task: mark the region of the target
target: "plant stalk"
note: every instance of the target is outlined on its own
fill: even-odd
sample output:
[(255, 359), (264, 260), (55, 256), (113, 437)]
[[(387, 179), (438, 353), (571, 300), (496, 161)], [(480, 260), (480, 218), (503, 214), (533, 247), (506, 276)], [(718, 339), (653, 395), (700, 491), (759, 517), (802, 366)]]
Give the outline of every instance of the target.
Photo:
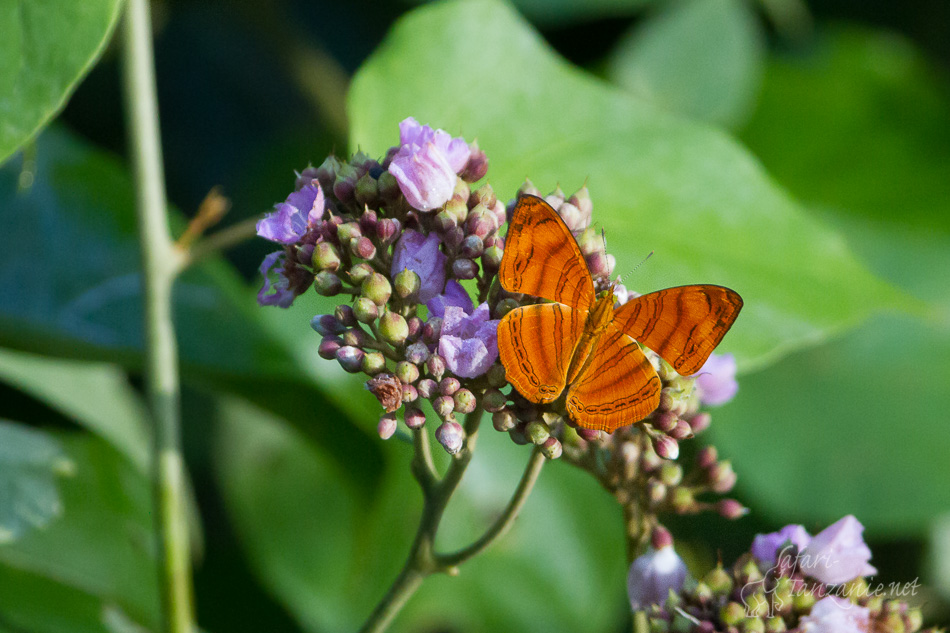
[(147, 0), (129, 0), (125, 11), (123, 59), (125, 107), (137, 196), (136, 206), (143, 271), (145, 350), (144, 376), (153, 428), (152, 462), (153, 500), (160, 555), (159, 580), (162, 611), (162, 631), (169, 633), (192, 633), (194, 625), (192, 574), (186, 512), (185, 474), (180, 435), (180, 393), (177, 347), (172, 319), (172, 287), (176, 272), (176, 256), (168, 225), (159, 129), (149, 6)]

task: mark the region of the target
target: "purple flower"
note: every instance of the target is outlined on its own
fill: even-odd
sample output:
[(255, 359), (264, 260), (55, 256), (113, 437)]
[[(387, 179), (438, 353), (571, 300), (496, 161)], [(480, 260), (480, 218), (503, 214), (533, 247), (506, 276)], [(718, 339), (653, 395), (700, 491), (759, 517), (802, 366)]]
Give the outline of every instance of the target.
[(460, 137), (452, 138), (450, 134), (440, 129), (434, 130), (427, 125), (421, 125), (412, 117), (408, 117), (399, 124), (400, 130), (400, 146), (410, 146), (421, 147), (430, 142), (442, 152), (453, 171), (457, 173), (462, 171), (469, 159), (471, 151), (467, 143)]
[(813, 537), (801, 553), (799, 559), (803, 573), (826, 584), (841, 584), (857, 578), (876, 574), (877, 570), (867, 562), (871, 559), (871, 553), (862, 536), (864, 527), (854, 516), (848, 515)]
[(445, 269), (447, 258), (439, 249), (440, 241), (437, 235), (431, 234), (427, 237), (411, 229), (405, 231), (395, 246), (391, 268), (391, 274), (393, 278), (405, 269), (415, 272), (420, 277), (419, 301), (423, 303), (427, 302), (444, 291), (446, 274)]
[(628, 576), (628, 594), (633, 611), (640, 610), (653, 605), (663, 605), (668, 598), (670, 589), (677, 593), (682, 589), (688, 574), (686, 565), (676, 553), (671, 544), (649, 552), (635, 559), (630, 568)]
[(428, 211), (442, 206), (452, 197), (457, 180), (457, 174), (464, 169), (471, 152), (466, 142), (461, 138), (452, 138), (447, 132), (420, 125), (414, 118), (410, 117), (400, 123), (400, 147), (389, 166), (389, 171), (396, 179), (401, 191), (411, 206), (419, 211)]
[(297, 295), (290, 287), (289, 279), (284, 274), (284, 263), (286, 256), (285, 251), (277, 251), (266, 256), (259, 269), (264, 278), (264, 283), (258, 294), (257, 300), (260, 305), (274, 305), (284, 308), (290, 307)]
[(469, 294), (461, 285), (458, 281), (451, 279), (446, 284), (444, 293), (436, 296), (427, 302), (427, 306), (430, 318), (434, 317), (443, 318), (447, 307), (452, 306), (462, 308), (467, 314), (471, 314), (474, 309), (473, 303)]
[(802, 525), (787, 525), (777, 532), (756, 535), (752, 544), (751, 551), (755, 558), (762, 562), (767, 563), (775, 562), (777, 554), (782, 550), (786, 543), (791, 542), (800, 552), (809, 544), (811, 537)]
[(802, 618), (800, 622), (800, 630), (804, 633), (866, 633), (869, 629), (869, 609), (855, 605), (848, 601), (837, 597), (829, 596), (820, 600), (814, 604), (809, 615)]
[(738, 384), (735, 379), (736, 369), (735, 357), (731, 354), (716, 355), (712, 354), (700, 370), (696, 379), (696, 384), (699, 389), (701, 401), (704, 405), (717, 406), (729, 402), (735, 395), (738, 389)]
[(324, 195), (318, 183), (314, 182), (290, 194), (284, 202), (277, 205), (275, 211), (267, 215), (257, 223), (256, 227), (258, 235), (266, 239), (283, 244), (294, 244), (299, 242), (316, 223), (320, 221), (325, 211), (325, 204)]
[(481, 303), (470, 316), (463, 308), (449, 305), (445, 309), (439, 344), (439, 353), (445, 360), (447, 368), (457, 377), (473, 378), (485, 373), (498, 358), (497, 337), (498, 320), (489, 320), (489, 309), (487, 303)]

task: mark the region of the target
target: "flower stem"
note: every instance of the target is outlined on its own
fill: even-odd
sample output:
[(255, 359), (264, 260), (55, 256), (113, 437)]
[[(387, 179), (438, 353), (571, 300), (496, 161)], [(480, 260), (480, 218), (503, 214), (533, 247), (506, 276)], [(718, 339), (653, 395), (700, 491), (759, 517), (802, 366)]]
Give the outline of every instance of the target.
[(124, 81), (125, 105), (137, 194), (136, 207), (142, 256), (145, 329), (145, 379), (149, 408), (154, 427), (152, 463), (155, 513), (160, 555), (159, 582), (162, 607), (162, 631), (169, 633), (191, 633), (194, 628), (192, 575), (186, 511), (185, 472), (181, 448), (178, 362), (176, 341), (172, 321), (172, 286), (176, 272), (176, 258), (168, 224), (160, 143), (149, 8), (147, 0), (129, 0), (124, 19)]

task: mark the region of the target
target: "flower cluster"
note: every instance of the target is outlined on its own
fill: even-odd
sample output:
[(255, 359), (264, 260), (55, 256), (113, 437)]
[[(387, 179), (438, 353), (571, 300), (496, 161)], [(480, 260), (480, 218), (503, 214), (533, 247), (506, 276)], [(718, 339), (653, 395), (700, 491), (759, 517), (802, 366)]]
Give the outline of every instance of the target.
[(721, 633), (799, 631), (803, 633), (914, 633), (922, 627), (921, 612), (898, 598), (914, 592), (870, 583), (864, 578), (877, 572), (868, 562), (872, 553), (862, 539), (863, 526), (852, 516), (847, 516), (813, 537), (801, 526), (790, 525), (775, 533), (756, 536), (750, 551), (729, 568), (719, 565), (697, 581), (689, 581), (685, 564), (675, 553), (669, 533), (661, 528), (654, 529), (652, 550), (633, 561), (628, 578), (628, 591), (633, 609), (647, 611), (651, 631), (681, 631), (685, 633)]
[[(496, 277), (503, 256), (504, 240), (499, 234), (517, 198), (503, 204), (488, 184), (472, 187), (487, 174), (488, 158), (476, 145), (408, 119), (400, 123), (400, 142), (378, 161), (359, 152), (346, 162), (332, 156), (317, 168), (309, 167), (298, 175), (295, 191), (258, 224), (258, 234), (282, 246), (261, 265), (266, 280), (258, 298), (261, 304), (287, 307), (312, 285), (320, 295), (345, 298), (331, 314), (315, 315), (310, 324), (321, 337), (319, 355), (337, 361), (346, 371), (368, 375), (367, 388), (378, 398), (384, 410), (377, 429), (384, 439), (398, 431), (397, 412), (408, 429), (419, 429), (427, 422), (421, 403), (428, 401), (441, 423), (435, 436), (450, 454), (460, 451), (466, 434), (456, 417), (480, 409), (491, 413), (494, 427), (520, 444), (534, 443), (550, 458), (559, 458), (566, 449), (576, 463), (584, 453), (608, 453), (625, 465), (604, 476), (614, 490), (648, 483), (652, 509), (691, 513), (709, 506), (694, 499), (697, 492), (727, 492), (736, 478), (726, 462), (717, 462), (714, 453), (701, 458), (707, 474), (685, 486), (679, 466), (661, 461), (678, 457), (678, 443), (709, 425), (709, 414), (698, 411), (702, 401), (717, 405), (735, 394), (734, 365), (712, 357), (698, 379), (681, 377), (655, 354), (649, 353), (663, 383), (660, 408), (643, 423), (608, 437), (599, 432), (576, 428), (564, 412), (530, 403), (509, 387), (498, 359), (497, 323), (510, 310), (537, 300), (503, 291)], [(559, 189), (545, 197), (574, 234), (599, 292), (612, 288), (620, 304), (634, 295), (611, 279), (615, 263), (598, 230), (591, 226), (592, 202), (586, 186), (569, 197)], [(724, 501), (716, 506), (723, 515), (738, 516), (745, 510), (736, 502)], [(540, 192), (527, 180), (518, 194)]]

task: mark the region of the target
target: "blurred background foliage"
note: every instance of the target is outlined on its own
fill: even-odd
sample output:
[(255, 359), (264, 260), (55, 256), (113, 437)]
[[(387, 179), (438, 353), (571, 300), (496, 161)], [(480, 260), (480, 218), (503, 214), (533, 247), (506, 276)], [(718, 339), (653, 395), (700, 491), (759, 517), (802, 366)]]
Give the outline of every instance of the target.
[[(746, 550), (753, 534), (795, 521), (817, 530), (851, 512), (864, 522), (882, 582), (922, 579), (921, 602), (931, 623), (950, 622), (950, 437), (943, 418), (950, 407), (950, 8), (944, 1), (750, 0), (531, 0), (414, 5), (401, 2), (179, 1), (153, 3), (166, 178), (180, 227), (212, 186), (220, 185), (234, 205), (223, 226), (259, 215), (291, 189), (294, 169), (359, 147), (376, 156), (397, 140), (396, 122), (408, 115), (478, 140), (492, 161), (488, 180), (507, 199), (527, 175), (543, 190), (590, 185), (596, 216), (623, 271), (654, 249), (658, 256), (624, 281), (641, 291), (697, 280), (731, 285), (745, 296), (747, 309), (723, 346), (741, 359), (740, 395), (716, 413), (708, 436), (739, 473), (739, 496), (753, 514), (735, 523), (707, 516), (676, 520), (673, 530), (697, 572)], [(1, 7), (0, 132), (0, 348), (0, 632), (133, 631), (155, 629), (157, 603), (147, 475), (148, 428), (140, 396), (141, 336), (138, 265), (113, 31), (121, 8), (119, 0), (89, 0), (65, 10), (42, 1)], [(309, 295), (287, 312), (255, 306), (256, 270), (269, 245), (254, 239), (190, 270), (175, 289), (184, 385), (184, 434), (192, 483), (199, 620), (205, 630), (338, 631), (355, 629), (402, 563), (422, 504), (409, 476), (407, 447), (373, 438), (378, 405), (354, 380), (316, 357), (309, 316), (329, 309), (325, 300)], [(620, 511), (593, 481), (557, 463), (548, 467), (515, 530), (454, 577), (429, 579), (395, 624), (401, 631), (621, 631), (628, 626)], [(488, 431), (444, 526), (447, 545), (466, 541), (506, 502), (528, 453)]]

